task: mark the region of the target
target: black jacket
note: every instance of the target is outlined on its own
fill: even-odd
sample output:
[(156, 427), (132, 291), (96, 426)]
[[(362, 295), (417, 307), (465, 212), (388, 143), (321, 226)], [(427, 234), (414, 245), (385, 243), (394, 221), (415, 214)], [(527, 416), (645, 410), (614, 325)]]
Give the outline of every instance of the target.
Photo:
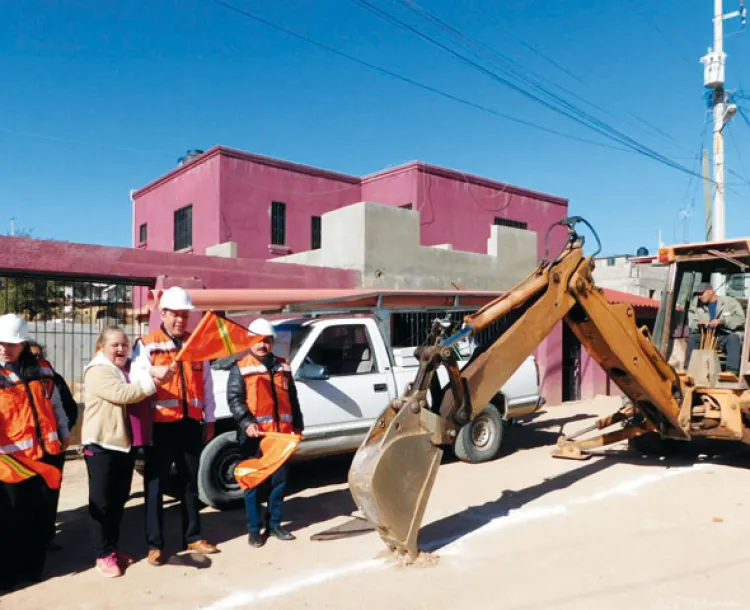
[[(239, 442), (246, 438), (246, 430), (252, 423), (256, 423), (256, 419), (248, 409), (246, 392), (244, 380), (240, 372), (237, 362), (231, 365), (227, 385), (227, 401), (230, 411), (238, 426), (237, 438)], [(289, 392), (293, 418), (292, 425), (295, 431), (304, 431), (304, 422), (299, 403), (296, 386), (293, 377), (290, 381)], [(269, 371), (272, 371), (272, 367), (268, 366)]]
[(56, 372), (54, 372), (54, 383), (59, 392), (63, 408), (68, 419), (69, 428), (71, 431), (76, 424), (78, 417), (78, 405), (71, 393), (68, 385), (64, 378)]

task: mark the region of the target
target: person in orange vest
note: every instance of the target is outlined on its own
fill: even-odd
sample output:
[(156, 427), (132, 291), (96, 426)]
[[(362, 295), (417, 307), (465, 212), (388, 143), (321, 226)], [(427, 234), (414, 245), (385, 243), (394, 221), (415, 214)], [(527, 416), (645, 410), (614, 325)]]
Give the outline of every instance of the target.
[(70, 432), (58, 390), (55, 386), (52, 368), (46, 360), (36, 358), (28, 347), (29, 335), (27, 322), (16, 314), (0, 315), (0, 539), (4, 548), (0, 555), (0, 592), (12, 590), (24, 582), (39, 582), (42, 578), (48, 540), (49, 488), (60, 489), (61, 471), (48, 463), (50, 456), (57, 456), (67, 449)]
[[(67, 418), (68, 426), (72, 432), (76, 424), (78, 416), (78, 405), (74, 398), (66, 381), (59, 373), (53, 370), (55, 385), (60, 395), (61, 402)], [(50, 499), (48, 504), (49, 514), (49, 534), (48, 551), (56, 551), (62, 548), (54, 539), (56, 535), (57, 513), (60, 493), (60, 489), (49, 489)], [(40, 358), (51, 364), (42, 345), (31, 339), (28, 343), (31, 352), (35, 357)], [(65, 453), (57, 455), (51, 455), (44, 461), (58, 468), (63, 474), (65, 463)]]
[(165, 562), (163, 526), (163, 487), (170, 476), (172, 465), (176, 467), (182, 493), (182, 547), (203, 554), (218, 553), (217, 547), (207, 542), (201, 534), (197, 480), (200, 455), (204, 444), (214, 438), (215, 410), (210, 364), (206, 362), (176, 362), (174, 358), (190, 335), (186, 330), (190, 312), (194, 308), (187, 292), (177, 286), (164, 291), (159, 303), (162, 321), (160, 328), (137, 340), (134, 347), (130, 378), (134, 384), (153, 376), (158, 386), (156, 394), (151, 397), (153, 423), (151, 445), (144, 447), (145, 459), (146, 535), (148, 547), (148, 562), (153, 565), (161, 565)]
[[(248, 353), (242, 357), (231, 367), (227, 383), (227, 403), (238, 426), (238, 440), (243, 459), (260, 456), (259, 437), (266, 431), (301, 434), (305, 429), (294, 380), (289, 363), (272, 353), (272, 349), (276, 335), (275, 329), (267, 320), (260, 318), (253, 321), (248, 328), (249, 334), (261, 337), (260, 341), (253, 344)], [(268, 500), (268, 514), (266, 520), (266, 534), (285, 541), (294, 540), (295, 536), (281, 525), (284, 495), (287, 479), (287, 467), (283, 464), (270, 478), (271, 489)], [(262, 547), (266, 539), (261, 534), (261, 509), (257, 488), (245, 490), (245, 502), (247, 519), (248, 543), (254, 547)]]

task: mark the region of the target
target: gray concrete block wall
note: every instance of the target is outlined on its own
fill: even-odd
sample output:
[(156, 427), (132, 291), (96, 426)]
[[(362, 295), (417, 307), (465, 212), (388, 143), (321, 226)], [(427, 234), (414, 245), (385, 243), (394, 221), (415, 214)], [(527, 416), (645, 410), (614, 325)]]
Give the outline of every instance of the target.
[(419, 212), (370, 202), (361, 202), (325, 214), (322, 218), (322, 247), (318, 250), (304, 252), (273, 259), (273, 261), (357, 270), (361, 273), (361, 286), (367, 288), (398, 289), (452, 289), (451, 282), (458, 282), (464, 289), (487, 290), (500, 290), (509, 288), (533, 270), (537, 263), (537, 232), (492, 225), (487, 254), (456, 251), (448, 243), (425, 247), (420, 244)]

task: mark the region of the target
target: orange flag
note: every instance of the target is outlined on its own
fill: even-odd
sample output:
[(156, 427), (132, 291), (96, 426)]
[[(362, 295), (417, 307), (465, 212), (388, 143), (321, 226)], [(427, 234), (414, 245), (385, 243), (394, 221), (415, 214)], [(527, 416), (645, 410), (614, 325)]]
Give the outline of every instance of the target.
[(214, 360), (245, 351), (258, 341), (261, 337), (249, 336), (246, 328), (236, 323), (209, 311), (203, 317), (175, 358), (178, 361), (187, 361), (198, 362), (208, 360)]
[(234, 470), (234, 476), (243, 491), (257, 487), (281, 467), (292, 455), (302, 439), (300, 435), (272, 432), (265, 432), (260, 441), (261, 457), (248, 459), (238, 463)]

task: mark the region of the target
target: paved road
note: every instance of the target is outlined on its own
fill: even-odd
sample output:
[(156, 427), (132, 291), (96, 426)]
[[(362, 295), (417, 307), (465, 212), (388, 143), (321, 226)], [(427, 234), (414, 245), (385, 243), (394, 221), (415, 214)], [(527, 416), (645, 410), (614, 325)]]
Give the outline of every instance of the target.
[[(220, 543), (223, 552), (204, 560), (189, 554), (172, 557), (169, 564), (156, 569), (141, 560), (122, 579), (104, 580), (90, 566), (85, 508), (86, 477), (82, 462), (70, 463), (63, 488), (60, 541), (65, 549), (50, 556), (48, 581), (0, 599), (1, 608), (202, 608), (211, 610), (301, 608), (400, 610), (461, 605), (466, 608), (606, 610), (628, 608), (638, 609), (747, 608), (750, 597), (750, 551), (744, 541), (750, 537), (748, 450), (728, 444), (710, 445), (665, 460), (645, 458), (617, 448), (608, 455), (581, 462), (552, 459), (549, 455), (562, 423), (567, 433), (586, 425), (591, 416), (611, 411), (613, 402), (599, 401), (551, 408), (523, 428), (511, 428), (508, 455), (490, 464), (470, 465), (448, 461), (441, 468), (419, 540), (440, 557), (436, 566), (397, 568), (376, 557), (383, 547), (374, 533), (331, 541), (312, 541), (310, 536), (350, 521), (354, 507), (345, 484), (348, 460), (323, 460), (297, 469), (286, 515), (299, 538), (295, 543), (272, 540), (259, 551), (246, 545), (242, 510), (220, 513), (206, 508), (203, 525), (211, 540)], [(144, 556), (141, 486), (137, 476), (125, 520), (123, 548), (137, 556)], [(177, 541), (178, 507), (169, 508), (167, 515), (172, 543)]]

